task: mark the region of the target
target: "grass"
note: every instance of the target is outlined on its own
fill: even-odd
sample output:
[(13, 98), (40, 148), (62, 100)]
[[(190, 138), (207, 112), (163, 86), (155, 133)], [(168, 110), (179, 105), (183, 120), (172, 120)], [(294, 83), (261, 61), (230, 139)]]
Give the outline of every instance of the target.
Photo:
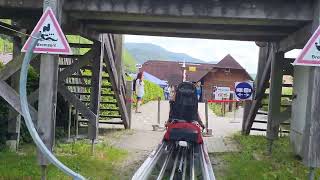
[[(85, 141), (79, 141), (73, 144), (58, 144), (55, 148), (55, 153), (60, 160), (71, 169), (76, 171), (87, 178), (96, 179), (120, 179), (116, 172), (117, 165), (127, 156), (127, 152), (123, 150), (110, 146), (106, 143), (102, 143), (95, 145), (95, 152), (92, 157), (90, 152), (91, 148), (90, 144)], [(34, 146), (26, 144), (18, 154), (5, 150), (0, 151), (0, 157), (1, 161), (0, 166), (0, 178), (11, 179), (40, 179), (40, 169), (36, 161), (36, 151)], [(72, 179), (62, 173), (62, 172), (52, 165), (50, 165), (48, 169), (48, 179)]]
[[(231, 180), (235, 179), (240, 180), (249, 180), (254, 179), (265, 180), (292, 180), (307, 179), (308, 175), (308, 168), (305, 167), (300, 160), (296, 158), (291, 150), (292, 148), (289, 143), (289, 137), (283, 137), (276, 141), (275, 142), (272, 155), (266, 155), (267, 145), (267, 141), (265, 137), (261, 136), (245, 136), (237, 135), (233, 138), (240, 144), (241, 150), (239, 153), (231, 153), (217, 154), (215, 158), (221, 159), (223, 165), (216, 173), (217, 179), (227, 180)], [(320, 178), (320, 171), (317, 169), (316, 179)]]

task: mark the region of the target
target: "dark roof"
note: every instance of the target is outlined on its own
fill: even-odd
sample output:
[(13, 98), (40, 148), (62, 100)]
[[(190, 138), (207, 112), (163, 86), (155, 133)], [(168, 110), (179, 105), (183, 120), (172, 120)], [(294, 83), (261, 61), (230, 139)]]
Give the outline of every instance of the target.
[[(175, 85), (179, 84), (182, 80), (182, 66), (183, 62), (166, 61), (156, 60), (150, 60), (146, 62), (142, 65), (142, 70), (152, 74), (157, 77), (163, 80), (167, 80), (168, 81), (170, 85)], [(215, 66), (215, 64), (201, 63), (190, 63), (186, 62), (186, 77), (188, 81), (192, 81), (194, 82), (198, 81), (206, 74)], [(196, 67), (196, 71), (195, 72), (189, 71), (189, 67)]]
[(222, 68), (238, 69), (244, 69), (229, 53), (228, 55), (224, 57), (221, 61), (217, 63), (215, 67)]

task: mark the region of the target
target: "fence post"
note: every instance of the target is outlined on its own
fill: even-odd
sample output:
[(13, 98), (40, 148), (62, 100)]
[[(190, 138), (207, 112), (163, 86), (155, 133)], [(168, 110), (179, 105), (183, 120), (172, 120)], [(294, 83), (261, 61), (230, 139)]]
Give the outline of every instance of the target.
[(208, 123), (209, 125), (208, 121), (209, 117), (208, 119), (208, 100), (205, 100), (205, 113), (206, 127), (208, 133)]
[(68, 137), (67, 141), (69, 142), (70, 141), (71, 133), (71, 125), (72, 111), (72, 106), (69, 102), (68, 104), (69, 108), (68, 115)]
[(158, 115), (157, 118), (159, 127), (160, 125), (160, 113), (161, 109), (160, 111), (161, 105), (161, 97), (158, 97)]

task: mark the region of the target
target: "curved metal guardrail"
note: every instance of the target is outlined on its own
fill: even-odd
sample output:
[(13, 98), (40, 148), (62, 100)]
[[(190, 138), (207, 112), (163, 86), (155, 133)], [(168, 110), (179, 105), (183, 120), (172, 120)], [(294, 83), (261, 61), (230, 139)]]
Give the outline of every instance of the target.
[(48, 149), (43, 142), (39, 136), (35, 128), (30, 115), (27, 99), (26, 84), (27, 83), (28, 69), (32, 54), (33, 54), (33, 50), (40, 38), (40, 33), (36, 35), (37, 39), (33, 37), (31, 44), (26, 53), (23, 62), (21, 69), (20, 78), (20, 85), (19, 89), (20, 95), (20, 99), (21, 107), (23, 114), (22, 114), (25, 120), (26, 125), (31, 135), (34, 142), (41, 152), (49, 161), (66, 174), (72, 177), (76, 180), (84, 180), (85, 178), (72, 170), (59, 161)]

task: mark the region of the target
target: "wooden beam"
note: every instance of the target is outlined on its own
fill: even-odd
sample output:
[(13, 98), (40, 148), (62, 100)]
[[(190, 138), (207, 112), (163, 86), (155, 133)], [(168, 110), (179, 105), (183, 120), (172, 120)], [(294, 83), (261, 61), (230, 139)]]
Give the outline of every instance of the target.
[(90, 63), (90, 61), (94, 56), (97, 50), (97, 48), (95, 45), (93, 48), (84, 55), (78, 59), (79, 60), (73, 62), (70, 66), (67, 67), (59, 73), (59, 81), (63, 81), (64, 80), (69, 76), (79, 71), (79, 69), (86, 65)]
[[(21, 108), (20, 101), (20, 97), (18, 93), (4, 81), (2, 80), (0, 80), (0, 96), (4, 98), (16, 111), (22, 115), (23, 115)], [(35, 124), (36, 124), (38, 118), (37, 117), (37, 111), (30, 105), (29, 104), (30, 114), (31, 116)]]
[(280, 41), (279, 46), (279, 51), (285, 52), (289, 51), (293, 49), (302, 49), (308, 40), (311, 36), (313, 31), (312, 30), (312, 25), (310, 24), (308, 24), (306, 25), (297, 31), (291, 34), (285, 38)]
[(287, 32), (275, 31), (258, 30), (254, 30), (254, 28), (243, 30), (239, 30), (230, 28), (222, 29), (215, 29), (215, 26), (208, 28), (203, 28), (191, 27), (187, 28), (176, 26), (178, 27), (162, 27), (157, 25), (156, 23), (149, 26), (143, 24), (140, 26), (127, 24), (121, 25), (115, 25), (115, 23), (90, 24), (86, 24), (91, 28), (99, 32), (114, 32), (118, 31), (123, 32), (141, 32), (149, 34), (150, 33), (159, 33), (163, 34), (168, 33), (174, 33), (178, 35), (181, 34), (199, 34), (203, 35), (230, 36), (253, 36), (257, 37), (262, 36), (274, 37), (272, 36), (282, 37), (286, 37), (288, 33)]
[(282, 88), (283, 72), (284, 56), (284, 52), (279, 52), (274, 55), (275, 56), (272, 60), (271, 65), (271, 72), (270, 89), (268, 114), (267, 133), (267, 138), (272, 141), (278, 138), (279, 129), (280, 123), (280, 114), (281, 102)]
[(64, 86), (63, 84), (59, 83), (58, 88), (59, 93), (71, 104), (86, 118), (91, 122), (94, 124), (94, 120), (96, 119), (96, 115), (81, 101), (80, 101), (78, 97), (77, 97)]
[[(21, 69), (22, 61), (23, 63), (24, 54), (22, 53), (15, 58), (6, 64), (2, 70), (0, 72), (0, 80), (6, 80), (15, 73)], [(39, 55), (33, 55), (32, 59), (33, 59)]]

